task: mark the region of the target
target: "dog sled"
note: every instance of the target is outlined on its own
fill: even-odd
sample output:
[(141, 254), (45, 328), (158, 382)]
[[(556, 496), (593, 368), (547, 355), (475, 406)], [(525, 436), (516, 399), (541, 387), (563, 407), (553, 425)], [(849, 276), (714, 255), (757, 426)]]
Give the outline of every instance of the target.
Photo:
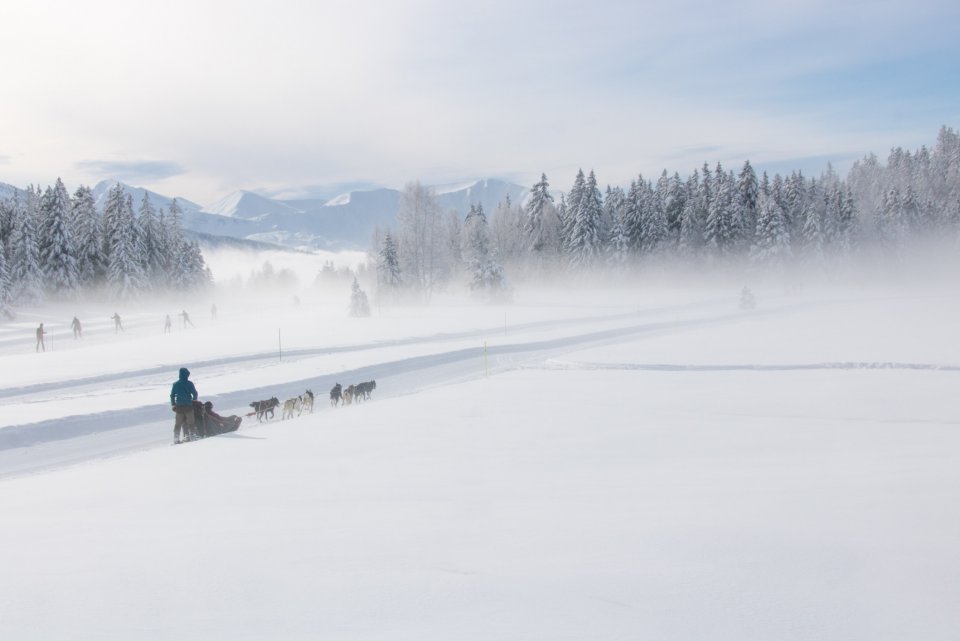
[(242, 422), (242, 418), (236, 415), (225, 417), (213, 411), (212, 402), (208, 401), (203, 403), (199, 401), (193, 401), (194, 421), (197, 434), (191, 436), (196, 439), (209, 437), (236, 431)]

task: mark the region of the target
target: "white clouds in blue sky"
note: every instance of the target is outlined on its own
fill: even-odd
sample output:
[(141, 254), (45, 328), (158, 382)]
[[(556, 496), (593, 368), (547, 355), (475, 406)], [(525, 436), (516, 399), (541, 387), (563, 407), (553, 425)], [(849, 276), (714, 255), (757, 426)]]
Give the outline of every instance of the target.
[(664, 168), (685, 174), (705, 161), (737, 165), (749, 157), (757, 166), (819, 168), (829, 158), (839, 165), (870, 151), (883, 155), (892, 145), (916, 146), (932, 142), (940, 125), (958, 126), (960, 47), (954, 32), (960, 13), (956, 2), (606, 2), (588, 3), (487, 1), (463, 7), (448, 0), (219, 2), (89, 0), (85, 2), (35, 2), (5, 9), (0, 59), (7, 61), (0, 110), (1, 181), (23, 184), (63, 176), (68, 183), (94, 182), (113, 166), (126, 169), (126, 179), (205, 203), (239, 187), (293, 193), (319, 185), (367, 181), (396, 186), (412, 178), (434, 183), (495, 174), (530, 183), (543, 171), (562, 189), (580, 166), (596, 169), (602, 182), (626, 183), (640, 171), (649, 176)]

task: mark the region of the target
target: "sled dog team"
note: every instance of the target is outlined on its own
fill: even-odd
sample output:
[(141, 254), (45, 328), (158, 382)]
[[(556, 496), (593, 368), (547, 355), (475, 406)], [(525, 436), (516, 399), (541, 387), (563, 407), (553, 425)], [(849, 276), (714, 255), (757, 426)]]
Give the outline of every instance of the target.
[[(276, 407), (281, 407), (281, 420), (301, 415), (305, 411), (313, 412), (314, 406), (314, 393), (308, 389), (300, 396), (289, 398), (282, 402), (276, 397), (249, 403), (253, 410), (249, 415), (256, 415), (258, 422), (275, 418), (275, 411)], [(329, 393), (331, 405), (335, 407), (341, 404), (348, 405), (370, 399), (372, 393), (376, 388), (376, 381), (372, 380), (356, 384), (352, 384), (344, 389), (340, 383), (336, 383)]]

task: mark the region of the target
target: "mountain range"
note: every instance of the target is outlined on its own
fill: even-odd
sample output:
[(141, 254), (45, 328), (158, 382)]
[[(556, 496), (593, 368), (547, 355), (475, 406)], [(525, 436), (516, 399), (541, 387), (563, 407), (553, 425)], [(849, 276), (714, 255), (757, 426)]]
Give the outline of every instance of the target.
[[(237, 191), (206, 207), (177, 196), (177, 201), (183, 212), (183, 227), (203, 238), (222, 236), (308, 250), (318, 249), (335, 250), (367, 248), (375, 228), (396, 228), (396, 218), (400, 207), (401, 191), (387, 188), (351, 191), (331, 199), (276, 199), (249, 191)], [(434, 190), (442, 211), (454, 210), (463, 218), (472, 204), (481, 204), (489, 216), (500, 203), (509, 199), (515, 203), (520, 203), (529, 191), (524, 187), (497, 179), (483, 179), (461, 184), (435, 186)], [(119, 182), (125, 192), (131, 196), (137, 211), (146, 192), (154, 207), (168, 210), (174, 197)], [(104, 179), (93, 188), (97, 207), (102, 211), (109, 191), (118, 181)], [(11, 185), (0, 183), (0, 199), (11, 198), (19, 190)]]
[[(184, 213), (183, 222), (185, 228), (201, 234), (240, 238), (300, 249), (367, 249), (375, 228), (396, 228), (396, 217), (400, 207), (401, 191), (387, 188), (351, 191), (330, 200), (316, 199), (274, 199), (249, 191), (238, 191), (205, 208), (182, 197), (177, 200)], [(481, 204), (488, 214), (508, 198), (513, 202), (520, 202), (527, 193), (527, 188), (497, 179), (483, 179), (463, 184), (434, 187), (442, 211), (455, 210), (461, 217), (465, 216), (471, 204)], [(155, 207), (169, 208), (171, 197), (121, 183), (125, 191), (131, 195), (137, 209), (146, 191)], [(102, 181), (93, 188), (98, 207), (102, 207), (107, 193), (116, 181)]]

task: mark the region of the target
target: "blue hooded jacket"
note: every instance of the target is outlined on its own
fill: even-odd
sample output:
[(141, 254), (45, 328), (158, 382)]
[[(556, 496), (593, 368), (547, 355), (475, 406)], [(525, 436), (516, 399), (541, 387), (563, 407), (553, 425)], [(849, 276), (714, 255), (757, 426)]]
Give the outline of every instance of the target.
[(184, 368), (180, 368), (179, 373), (179, 380), (173, 384), (170, 397), (171, 405), (178, 406), (192, 406), (192, 402), (198, 398), (198, 394), (193, 382), (189, 381), (188, 378), (190, 373), (188, 369)]

